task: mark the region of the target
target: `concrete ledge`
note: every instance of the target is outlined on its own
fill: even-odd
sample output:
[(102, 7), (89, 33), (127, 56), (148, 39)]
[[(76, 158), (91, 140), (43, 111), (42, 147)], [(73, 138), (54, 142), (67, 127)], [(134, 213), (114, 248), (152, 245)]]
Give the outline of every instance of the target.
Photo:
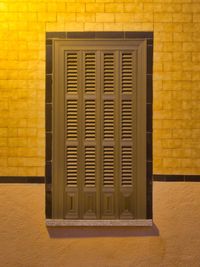
[(76, 220), (58, 219), (46, 219), (46, 225), (51, 227), (58, 226), (152, 226), (153, 224), (151, 219), (137, 220)]

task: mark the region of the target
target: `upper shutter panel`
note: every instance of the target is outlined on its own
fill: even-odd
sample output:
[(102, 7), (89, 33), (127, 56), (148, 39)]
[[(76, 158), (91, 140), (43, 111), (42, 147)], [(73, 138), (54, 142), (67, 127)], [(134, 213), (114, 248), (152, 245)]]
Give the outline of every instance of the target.
[(87, 94), (91, 94), (95, 93), (96, 89), (96, 56), (94, 52), (88, 52), (90, 53), (85, 53), (85, 87), (85, 93)]
[(107, 94), (113, 94), (114, 92), (114, 58), (114, 53), (112, 52), (107, 52), (103, 54), (103, 83), (104, 93)]
[(70, 52), (72, 53), (66, 53), (65, 60), (66, 73), (65, 74), (65, 87), (67, 91), (67, 93), (71, 93), (73, 94), (77, 93), (78, 83), (78, 70), (77, 72), (78, 64), (78, 54), (76, 53)]
[(133, 80), (133, 76), (135, 76), (135, 74), (133, 71), (133, 64), (135, 64), (135, 57), (133, 57), (132, 52), (123, 52), (121, 55), (121, 64), (122, 70), (121, 68), (122, 84), (122, 93), (132, 93)]

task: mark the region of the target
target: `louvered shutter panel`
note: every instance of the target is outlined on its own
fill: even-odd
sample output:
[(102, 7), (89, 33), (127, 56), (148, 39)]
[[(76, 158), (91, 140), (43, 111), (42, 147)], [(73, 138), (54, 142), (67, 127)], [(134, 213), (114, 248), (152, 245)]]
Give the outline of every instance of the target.
[(68, 219), (135, 219), (136, 199), (136, 123), (136, 64), (137, 60), (135, 51), (131, 50), (83, 50), (65, 51), (64, 69), (65, 103), (65, 157), (64, 180), (64, 217)]
[(101, 54), (101, 71), (102, 75), (101, 86), (101, 97), (102, 107), (101, 111), (102, 129), (102, 138), (101, 142), (102, 150), (102, 177), (101, 181), (102, 185), (101, 199), (101, 203), (102, 208), (101, 213), (103, 219), (111, 219), (115, 218), (116, 214), (116, 190), (117, 184), (115, 164), (116, 164), (116, 131), (115, 127), (116, 113), (116, 58), (116, 52), (110, 51), (102, 51)]
[(66, 52), (65, 53), (65, 94), (66, 98), (65, 103), (65, 138), (66, 142), (65, 171), (66, 183), (65, 214), (65, 218), (70, 219), (84, 218), (87, 219), (96, 219), (99, 208), (97, 210), (97, 176), (98, 178), (97, 169), (97, 137), (98, 137), (96, 124), (97, 102), (97, 72), (96, 68), (97, 64), (97, 52), (92, 51)]
[(88, 52), (83, 52), (82, 57), (83, 67), (82, 65), (83, 83), (83, 110), (82, 108), (83, 116), (82, 124), (83, 144), (83, 149), (82, 153), (83, 159), (83, 175), (82, 179), (83, 183), (83, 199), (82, 203), (83, 207), (83, 219), (97, 219), (97, 165), (97, 124), (96, 120), (97, 106), (97, 59), (97, 53), (93, 51), (86, 51)]
[(79, 115), (80, 111), (80, 57), (80, 52), (70, 52), (66, 51), (65, 54), (65, 170), (64, 168), (65, 176), (65, 213), (65, 217), (73, 219), (79, 217), (79, 195), (80, 173), (80, 123), (80, 119)]
[(137, 127), (136, 122), (136, 53), (133, 51), (121, 51), (120, 54), (120, 95), (120, 109), (119, 113), (121, 114), (120, 135), (120, 163), (121, 161), (120, 168), (120, 219), (130, 219), (135, 217), (136, 189), (136, 128)]
[(136, 54), (132, 51), (122, 51), (106, 52), (102, 52), (101, 61), (103, 78), (102, 81), (102, 127), (102, 154), (103, 160), (102, 169), (102, 192), (101, 196), (102, 208), (102, 218), (109, 219), (115, 218), (126, 219), (131, 219), (135, 217), (135, 205), (136, 167)]

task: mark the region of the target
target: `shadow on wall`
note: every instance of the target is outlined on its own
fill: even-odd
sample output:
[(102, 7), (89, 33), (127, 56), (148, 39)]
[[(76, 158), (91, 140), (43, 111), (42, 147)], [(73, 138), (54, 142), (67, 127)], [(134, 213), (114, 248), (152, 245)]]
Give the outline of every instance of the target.
[(159, 236), (159, 231), (155, 224), (152, 225), (154, 226), (148, 227), (116, 227), (111, 228), (107, 227), (76, 227), (47, 227), (47, 230), (50, 238), (74, 238), (101, 237), (131, 237), (135, 236), (139, 237), (152, 236)]

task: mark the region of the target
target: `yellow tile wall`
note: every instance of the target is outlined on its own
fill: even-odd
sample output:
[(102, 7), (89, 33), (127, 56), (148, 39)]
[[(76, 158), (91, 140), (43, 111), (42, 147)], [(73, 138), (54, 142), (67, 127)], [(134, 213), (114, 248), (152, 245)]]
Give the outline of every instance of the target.
[(200, 174), (200, 27), (200, 0), (143, 0), (139, 1), (133, 0), (58, 0), (0, 0), (0, 7), (0, 175), (44, 175), (45, 138), (44, 131), (45, 59), (45, 31), (154, 31), (154, 90), (153, 151), (154, 173), (167, 174)]

